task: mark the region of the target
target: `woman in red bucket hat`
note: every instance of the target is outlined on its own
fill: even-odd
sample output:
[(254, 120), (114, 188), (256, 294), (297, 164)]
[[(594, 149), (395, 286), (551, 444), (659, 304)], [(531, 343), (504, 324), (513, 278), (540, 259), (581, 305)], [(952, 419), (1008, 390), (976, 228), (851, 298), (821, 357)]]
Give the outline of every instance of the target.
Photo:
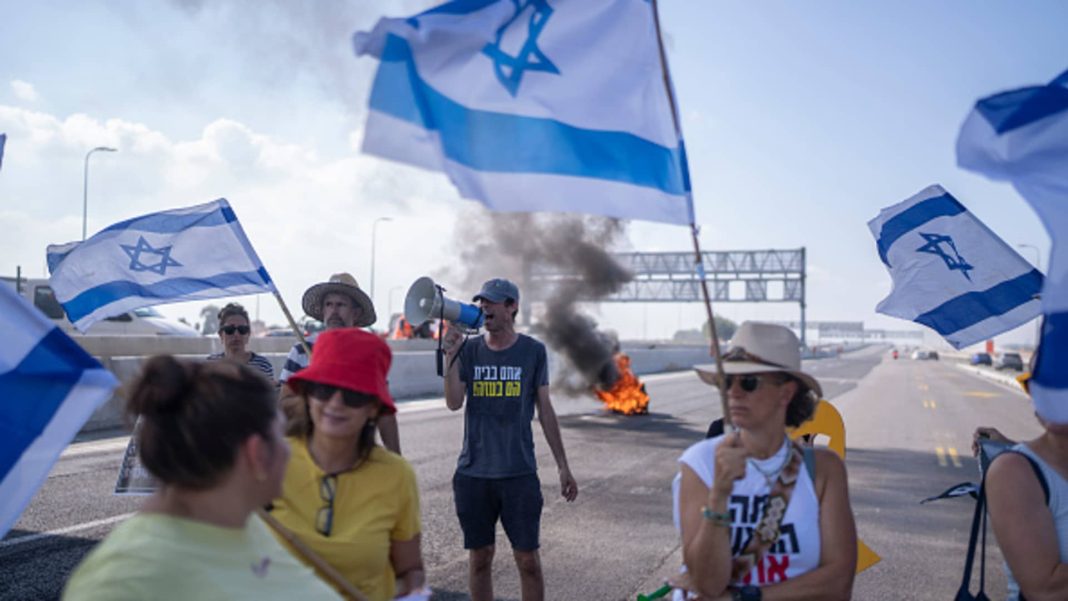
[(375, 444), (375, 420), (381, 415), (397, 413), (386, 382), (392, 358), (389, 346), (375, 335), (355, 327), (324, 331), (318, 338), (309, 367), (293, 375), (287, 382), (302, 399), (303, 409), (291, 416), (286, 430), (293, 453), (284, 478), (282, 496), (273, 503), (272, 514), (310, 548), (326, 560), (372, 601), (385, 600), (423, 589), (425, 578), (421, 556), (419, 499), (414, 471), (405, 459)]

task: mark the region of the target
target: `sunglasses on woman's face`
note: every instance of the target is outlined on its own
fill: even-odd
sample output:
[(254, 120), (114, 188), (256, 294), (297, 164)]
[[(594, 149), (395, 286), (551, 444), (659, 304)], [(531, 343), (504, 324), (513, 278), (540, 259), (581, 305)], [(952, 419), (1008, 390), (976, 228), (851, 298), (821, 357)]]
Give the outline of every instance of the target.
[(220, 328), (220, 332), (228, 335), (232, 335), (236, 332), (242, 335), (248, 335), (250, 332), (250, 327), (245, 325), (236, 326), (234, 325), (228, 325)]
[(769, 376), (750, 374), (744, 375), (725, 375), (725, 389), (730, 390), (737, 379), (740, 388), (745, 392), (750, 393), (754, 391), (760, 386), (761, 382), (766, 380)]
[(342, 394), (342, 400), (345, 405), (351, 408), (358, 409), (370, 403), (374, 399), (369, 395), (326, 384), (311, 382), (305, 383), (305, 391), (308, 396), (324, 402), (329, 401), (339, 390)]

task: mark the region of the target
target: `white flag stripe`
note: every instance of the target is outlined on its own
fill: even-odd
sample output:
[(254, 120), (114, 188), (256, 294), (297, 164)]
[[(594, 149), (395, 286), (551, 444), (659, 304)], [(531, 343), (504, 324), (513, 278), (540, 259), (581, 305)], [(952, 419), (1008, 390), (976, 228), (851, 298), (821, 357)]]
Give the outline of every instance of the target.
[[(36, 348), (39, 343), (53, 328), (54, 324), (44, 319), (27, 319), (19, 321), (17, 325), (6, 323), (6, 315), (0, 314), (0, 323), (4, 324), (3, 335), (3, 344), (0, 344), (0, 374), (9, 372), (25, 360), (27, 356)], [(5, 285), (0, 287), (10, 291), (12, 296), (16, 296), (15, 291), (8, 289)], [(0, 298), (0, 307), (8, 300)]]
[[(154, 249), (171, 246), (175, 234), (162, 234), (137, 230), (122, 230), (78, 247), (78, 253), (92, 253), (95, 257), (108, 258), (90, 263), (64, 261), (52, 274), (52, 278), (90, 278), (101, 284), (114, 281), (130, 281), (130, 265), (133, 261), (124, 247), (136, 248), (141, 238)], [(191, 229), (182, 233), (182, 249), (200, 251), (190, 260), (188, 255), (176, 249), (169, 252), (169, 258), (180, 263), (181, 277), (196, 278), (222, 273), (256, 271), (259, 267), (248, 255), (236, 252), (212, 253), (212, 262), (196, 261), (197, 257), (204, 252), (200, 249), (226, 248), (227, 239), (221, 235), (226, 231), (221, 227)], [(144, 271), (138, 273), (138, 282), (145, 286), (172, 278), (179, 271), (168, 268), (164, 274)], [(62, 291), (56, 286), (56, 299), (63, 303), (73, 300), (71, 287), (63, 286)]]

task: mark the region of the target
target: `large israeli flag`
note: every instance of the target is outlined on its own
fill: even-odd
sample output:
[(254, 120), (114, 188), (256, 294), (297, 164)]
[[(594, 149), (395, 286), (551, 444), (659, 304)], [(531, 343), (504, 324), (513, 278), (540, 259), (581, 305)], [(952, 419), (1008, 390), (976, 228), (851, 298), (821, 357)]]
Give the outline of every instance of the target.
[(118, 383), (101, 365), (8, 286), (0, 285), (0, 330), (5, 334), (0, 348), (0, 539), (8, 532), (47, 476), (60, 454), (97, 408), (105, 402)]
[(1046, 420), (1057, 423), (1068, 423), (1068, 352), (1068, 70), (1047, 85), (1028, 87), (996, 94), (978, 101), (962, 127), (957, 144), (957, 160), (961, 167), (981, 173), (993, 179), (1009, 181), (1037, 213), (1052, 240), (1047, 279), (1041, 301), (1044, 320), (1040, 352), (1030, 385), (1031, 392), (1037, 412)]
[(893, 283), (892, 292), (875, 309), (881, 313), (913, 321), (934, 329), (956, 348), (962, 348), (1024, 324), (1041, 313), (1038, 297), (1044, 277), (1011, 247), (989, 229), (941, 186), (933, 185), (906, 200), (884, 209), (868, 225), (876, 241), (880, 257), (889, 270)]
[(653, 5), (646, 0), (587, 0), (551, 3), (546, 0), (457, 0), (407, 19), (381, 19), (372, 32), (354, 35), (356, 54), (377, 56), (381, 61), (370, 97), (370, 110), (363, 141), (364, 152), (446, 173), (464, 197), (480, 201), (492, 210), (577, 212), (679, 224), (694, 223), (684, 144), (675, 122), (669, 78), (660, 48)]
[(136, 308), (165, 303), (276, 291), (274, 285), (226, 200), (220, 199), (203, 205), (149, 214), (112, 225), (83, 242), (49, 246), (47, 260), (52, 288), (71, 322), (83, 333), (95, 322)]

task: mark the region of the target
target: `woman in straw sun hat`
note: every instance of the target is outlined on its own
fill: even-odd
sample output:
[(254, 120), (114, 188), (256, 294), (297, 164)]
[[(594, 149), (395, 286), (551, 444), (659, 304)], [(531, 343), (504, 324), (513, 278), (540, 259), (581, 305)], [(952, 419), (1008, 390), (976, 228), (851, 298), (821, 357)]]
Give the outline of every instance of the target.
[[(681, 476), (677, 507), (687, 573), (682, 583), (690, 598), (752, 600), (785, 598), (796, 599), (849, 599), (857, 557), (855, 526), (849, 500), (844, 463), (830, 450), (805, 448), (787, 438), (786, 427), (796, 427), (811, 417), (822, 391), (817, 380), (801, 370), (800, 342), (790, 329), (776, 325), (745, 321), (739, 328), (722, 360), (729, 418), (736, 431), (692, 445), (680, 458)], [(700, 379), (712, 385), (720, 384), (715, 366), (695, 366)]]

